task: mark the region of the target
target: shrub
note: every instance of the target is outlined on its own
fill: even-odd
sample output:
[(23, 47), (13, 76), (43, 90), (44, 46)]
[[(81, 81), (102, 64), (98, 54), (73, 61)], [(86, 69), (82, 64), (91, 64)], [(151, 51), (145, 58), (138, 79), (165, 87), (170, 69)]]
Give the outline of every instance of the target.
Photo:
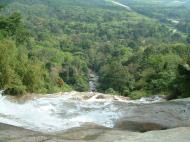
[(22, 95), (26, 93), (26, 87), (22, 85), (23, 86), (16, 86), (8, 88), (4, 91), (4, 94), (7, 95), (11, 95), (15, 96)]
[(151, 95), (149, 93), (142, 90), (137, 90), (139, 91), (134, 91), (128, 96), (132, 99), (139, 99), (143, 97), (147, 97)]
[(105, 93), (108, 94), (116, 95), (118, 93), (112, 88), (110, 88), (106, 90)]

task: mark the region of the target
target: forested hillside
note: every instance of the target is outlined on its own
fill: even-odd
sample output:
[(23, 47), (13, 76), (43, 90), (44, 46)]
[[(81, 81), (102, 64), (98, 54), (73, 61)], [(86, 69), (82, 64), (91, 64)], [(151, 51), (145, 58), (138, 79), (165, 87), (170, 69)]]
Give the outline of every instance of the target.
[(160, 1), (152, 0), (148, 0), (150, 1), (144, 0), (118, 0), (121, 2), (125, 4), (125, 3), (132, 7), (134, 10), (138, 12), (151, 18), (159, 20), (159, 21), (175, 31), (177, 30), (188, 34), (189, 32), (190, 34), (190, 15), (189, 17), (190, 9), (190, 1), (188, 0), (177, 1), (173, 0), (158, 0)]
[(88, 80), (88, 74), (89, 70), (95, 71), (99, 76), (99, 82), (98, 91), (113, 94), (117, 94), (134, 98), (138, 98), (142, 96), (157, 95), (171, 95), (174, 97), (186, 97), (190, 96), (190, 68), (189, 63), (190, 47), (189, 14), (188, 8), (184, 8), (180, 6), (165, 5), (160, 2), (160, 7), (154, 8), (154, 0), (149, 1), (143, 4), (142, 1), (135, 2), (131, 0), (119, 0), (124, 4), (128, 4), (133, 9), (130, 11), (123, 7), (119, 6), (108, 0), (33, 0), (11, 0), (9, 1), (1, 0), (2, 5), (0, 20), (0, 88), (5, 89), (7, 94), (25, 94), (26, 92), (33, 93), (48, 93), (73, 90), (82, 91), (89, 91)]

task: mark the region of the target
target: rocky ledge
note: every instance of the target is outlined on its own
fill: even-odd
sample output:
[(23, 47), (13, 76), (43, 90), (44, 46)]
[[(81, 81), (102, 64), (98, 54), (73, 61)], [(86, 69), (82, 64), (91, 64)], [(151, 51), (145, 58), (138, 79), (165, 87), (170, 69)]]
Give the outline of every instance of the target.
[(35, 132), (16, 127), (3, 124), (0, 124), (0, 142), (189, 142), (190, 138), (190, 128), (188, 127), (183, 127), (166, 130), (151, 131), (144, 133), (135, 132), (118, 130), (114, 129), (110, 129), (98, 127), (89, 127), (87, 126), (70, 130), (66, 132), (60, 132), (56, 134), (44, 134), (37, 132)]
[(117, 121), (115, 127), (118, 128), (125, 130), (135, 131), (144, 132), (154, 130), (162, 130), (180, 127), (190, 127), (190, 100), (188, 97), (187, 99), (183, 99), (179, 100), (164, 102), (159, 102), (151, 104), (120, 104), (121, 110), (121, 112), (125, 115)]
[(116, 122), (115, 128), (111, 129), (100, 126), (93, 124), (89, 124), (82, 126), (79, 128), (74, 128), (70, 130), (51, 134), (46, 134), (12, 126), (4, 124), (0, 124), (0, 142), (76, 142), (124, 142), (190, 142), (190, 99), (183, 99), (181, 100), (172, 101), (166, 102), (161, 102), (149, 104), (133, 104), (121, 102), (115, 102), (122, 108), (121, 110), (125, 115)]

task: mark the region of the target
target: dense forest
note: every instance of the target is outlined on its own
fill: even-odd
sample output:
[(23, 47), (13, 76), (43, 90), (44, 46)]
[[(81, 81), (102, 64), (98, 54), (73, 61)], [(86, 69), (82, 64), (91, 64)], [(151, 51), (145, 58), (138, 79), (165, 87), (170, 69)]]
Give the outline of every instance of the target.
[(180, 97), (190, 97), (190, 26), (189, 21), (190, 5), (183, 6), (170, 3), (164, 4), (164, 0), (161, 1), (158, 8), (154, 0), (148, 1), (148, 4), (142, 4), (145, 0), (140, 1), (124, 0), (120, 0), (121, 3), (130, 5), (132, 10), (119, 6), (108, 0), (44, 0), (0, 0), (1, 3), (0, 20), (0, 88), (6, 90), (5, 94), (18, 95), (28, 93), (49, 93), (74, 90), (81, 91), (89, 91), (89, 70), (92, 70), (98, 74), (99, 78), (98, 91), (111, 94), (116, 94), (130, 97), (136, 99), (143, 96), (158, 95), (167, 95), (173, 98)]

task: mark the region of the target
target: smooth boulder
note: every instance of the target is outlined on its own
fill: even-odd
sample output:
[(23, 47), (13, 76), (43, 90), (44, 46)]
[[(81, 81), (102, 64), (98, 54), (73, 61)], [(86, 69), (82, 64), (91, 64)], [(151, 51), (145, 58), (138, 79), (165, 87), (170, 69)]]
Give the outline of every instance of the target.
[(121, 113), (124, 115), (115, 123), (115, 128), (124, 129), (132, 131), (138, 131), (142, 132), (154, 130), (160, 130), (173, 128), (180, 127), (190, 127), (190, 99), (181, 99), (183, 100), (179, 100), (164, 102), (149, 104), (136, 104), (124, 105), (126, 104), (121, 105)]
[(88, 125), (84, 127), (76, 128), (71, 129), (66, 132), (61, 132), (53, 134), (44, 134), (37, 132), (32, 131), (17, 127), (7, 125), (3, 124), (0, 124), (0, 142), (189, 142), (190, 138), (190, 127), (175, 128), (173, 129), (165, 130), (153, 131), (142, 133), (137, 132), (125, 131), (113, 129), (109, 129), (97, 126), (96, 128), (95, 124), (93, 127)]

